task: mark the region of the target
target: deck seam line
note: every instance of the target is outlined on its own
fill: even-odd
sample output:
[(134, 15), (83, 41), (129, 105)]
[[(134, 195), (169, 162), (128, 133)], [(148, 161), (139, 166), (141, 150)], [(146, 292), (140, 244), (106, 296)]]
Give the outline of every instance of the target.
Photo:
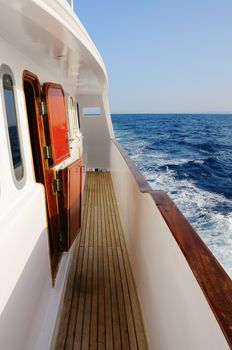
[[(118, 264), (118, 268), (120, 277), (120, 281), (121, 285), (123, 302), (123, 307), (125, 316), (127, 331), (127, 335), (129, 344), (129, 348), (131, 348), (131, 343), (129, 333), (129, 327), (127, 313), (125, 304), (126, 300), (125, 299), (125, 295), (122, 280), (122, 276), (119, 259), (118, 252), (118, 247), (122, 252), (122, 248), (120, 239), (118, 236), (118, 241), (116, 238), (116, 220), (114, 220), (116, 216), (116, 214), (114, 206), (112, 204), (114, 203), (110, 201), (110, 196), (112, 200), (110, 184), (111, 177), (110, 179), (110, 173), (108, 173), (107, 180), (107, 188), (109, 199), (111, 215), (110, 215), (112, 219), (112, 226), (115, 238), (116, 247), (115, 248), (116, 252), (116, 256)], [(117, 245), (117, 241), (121, 245), (119, 246)]]
[[(110, 281), (111, 289), (111, 298), (112, 296), (112, 279), (113, 277), (115, 287), (116, 297), (117, 303), (118, 305), (118, 292), (116, 286), (115, 268), (113, 260), (113, 254), (112, 249), (113, 251), (113, 246), (112, 237), (110, 231), (110, 221), (109, 216), (110, 215), (106, 215), (107, 219), (108, 227), (109, 238), (111, 243), (111, 245), (109, 248), (111, 249), (112, 259), (113, 276), (111, 276), (110, 271), (110, 269), (109, 270)], [(108, 208), (107, 208), (109, 206), (107, 197), (106, 182), (105, 180), (104, 183), (104, 189), (106, 200), (107, 207), (106, 207), (106, 213), (108, 214)], [(112, 305), (112, 312), (113, 330), (112, 328), (113, 334), (113, 339), (115, 340), (114, 329), (114, 324), (113, 313), (114, 315), (113, 308), (113, 302)], [(118, 322), (119, 334), (120, 334), (120, 338), (121, 348), (122, 346), (122, 341), (121, 328)], [(117, 307), (117, 313), (116, 311), (118, 321), (120, 321), (119, 309)], [(109, 249), (107, 249), (108, 254), (108, 258), (109, 268), (110, 268), (110, 260), (109, 253)], [(105, 179), (105, 173), (104, 175), (104, 181)], [(114, 342), (113, 344), (115, 345), (115, 341)]]
[[(78, 252), (76, 260), (75, 267), (74, 281), (72, 291), (72, 298), (71, 302), (70, 309), (71, 310), (72, 310), (73, 301), (74, 297), (74, 293), (76, 282), (76, 276), (79, 259), (80, 247), (81, 239), (81, 235), (79, 238), (79, 241), (77, 241), (77, 248)], [(64, 344), (64, 348), (66, 348), (67, 342), (68, 333), (71, 316), (71, 311), (69, 312), (68, 323), (67, 327), (65, 340)], [(87, 208), (85, 205), (87, 201), (87, 194), (84, 199), (83, 219), (83, 223), (85, 222), (84, 219), (87, 214), (88, 209), (88, 205)], [(80, 234), (82, 235), (82, 230), (85, 228), (81, 228), (81, 230)], [(88, 187), (88, 186), (89, 185), (85, 186)]]
[[(82, 283), (83, 273), (83, 268), (86, 251), (87, 249), (87, 261), (86, 272), (88, 268), (88, 250), (86, 246), (86, 242), (88, 238), (89, 234), (89, 232), (87, 236), (87, 232), (83, 232), (84, 233), (83, 252), (83, 256), (81, 268), (81, 275), (80, 277), (78, 291), (79, 291), (78, 295), (78, 299), (76, 315), (75, 322), (74, 334), (73, 341), (73, 348), (74, 348), (76, 336), (77, 328), (78, 325), (77, 324), (78, 315), (80, 307), (80, 291)], [(87, 218), (90, 214), (91, 212), (91, 198), (92, 198), (90, 189), (93, 181), (92, 177), (90, 177), (89, 188), (88, 194), (89, 198), (89, 202), (90, 204), (88, 210), (88, 214)], [(80, 349), (82, 346), (82, 336), (84, 321), (84, 314), (83, 312), (82, 323), (81, 335), (80, 344)], [(85, 292), (86, 290), (86, 285), (87, 275), (86, 273), (85, 284)], [(86, 226), (86, 231), (88, 226), (87, 225), (88, 221), (87, 219)], [(85, 300), (84, 302), (84, 310), (85, 308)]]
[[(117, 271), (119, 274), (121, 278), (119, 263), (117, 257), (117, 242), (114, 231), (112, 207), (110, 201), (108, 185), (108, 179), (109, 175), (107, 172), (106, 177), (105, 185), (106, 191), (106, 195), (108, 206), (108, 216), (110, 224), (111, 237), (112, 243), (112, 259), (114, 270), (115, 283), (117, 296), (118, 311), (119, 321), (119, 326), (121, 338), (121, 344), (123, 349), (124, 339), (122, 334), (123, 334), (122, 322), (124, 318), (120, 311), (120, 290), (121, 288), (121, 293), (124, 301), (122, 286), (121, 280), (120, 278), (119, 284), (121, 285), (118, 285), (117, 280)], [(125, 305), (123, 305), (125, 319), (127, 327), (128, 330), (128, 328), (125, 309)], [(116, 252), (116, 258), (115, 256), (114, 249)], [(128, 343), (129, 341), (129, 336), (128, 338)]]
[[(109, 287), (108, 294), (110, 305), (109, 309), (110, 311), (110, 318), (111, 324), (110, 331), (111, 329), (112, 346), (113, 350), (114, 348), (114, 342), (113, 321), (113, 317), (112, 302), (111, 287), (111, 283), (109, 267), (108, 245), (108, 241), (107, 237), (108, 233), (107, 232), (108, 230), (106, 220), (106, 211), (104, 197), (104, 180), (102, 176), (101, 179), (102, 189), (101, 193), (102, 205), (104, 216), (104, 220), (105, 238), (105, 242), (106, 244), (104, 248), (105, 248), (105, 255), (103, 249), (103, 258), (104, 278), (104, 294), (105, 306), (106, 304), (106, 283), (105, 279), (108, 277), (108, 285)], [(106, 348), (107, 344), (107, 330), (105, 326), (105, 348), (107, 350)], [(106, 309), (105, 307), (105, 324), (106, 326)], [(105, 268), (105, 261), (106, 259), (107, 266), (107, 270)], [(105, 275), (108, 271), (108, 276)]]
[[(109, 175), (109, 182), (111, 182), (111, 184), (109, 184), (109, 189), (115, 214), (116, 224), (115, 226), (114, 224), (114, 229), (117, 230), (120, 244), (120, 251), (121, 251), (123, 267), (125, 275), (126, 281), (126, 286), (125, 286), (128, 292), (131, 313), (134, 329), (135, 339), (136, 337), (137, 348), (139, 348), (139, 344), (138, 343), (136, 327), (134, 317), (134, 313), (131, 296), (129, 284), (128, 279), (128, 274), (127, 274), (125, 258), (123, 250), (126, 249), (126, 243), (122, 236), (121, 235), (120, 225), (119, 218), (117, 212), (118, 208), (116, 206), (114, 195), (112, 192), (112, 184), (112, 180), (110, 174)], [(125, 296), (123, 291), (124, 299), (124, 306), (125, 304)], [(129, 324), (128, 326), (128, 336), (129, 334)], [(129, 341), (131, 344), (131, 340), (129, 335)], [(127, 316), (126, 307), (125, 309), (126, 314)], [(122, 277), (121, 270), (120, 272), (120, 273)], [(117, 253), (118, 255), (118, 250)], [(128, 262), (130, 265), (129, 261)]]

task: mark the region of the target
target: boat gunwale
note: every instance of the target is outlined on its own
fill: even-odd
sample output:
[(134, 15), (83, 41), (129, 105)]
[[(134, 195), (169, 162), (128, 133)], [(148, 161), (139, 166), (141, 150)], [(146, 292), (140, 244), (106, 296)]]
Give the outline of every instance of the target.
[(112, 141), (120, 153), (127, 165), (141, 193), (148, 193), (152, 198), (182, 252), (200, 287), (227, 341), (230, 348), (232, 349), (232, 283), (231, 279), (217, 259), (206, 245), (199, 235), (175, 204), (166, 192), (159, 190), (154, 190), (147, 181), (123, 147), (113, 138)]

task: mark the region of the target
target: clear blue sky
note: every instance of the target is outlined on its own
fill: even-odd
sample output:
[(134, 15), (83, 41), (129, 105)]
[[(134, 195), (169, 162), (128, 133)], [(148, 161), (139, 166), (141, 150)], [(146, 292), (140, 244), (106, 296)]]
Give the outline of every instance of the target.
[(232, 0), (103, 0), (75, 0), (75, 10), (84, 25), (98, 48), (105, 62), (109, 78), (111, 112), (115, 113), (196, 112), (232, 112)]

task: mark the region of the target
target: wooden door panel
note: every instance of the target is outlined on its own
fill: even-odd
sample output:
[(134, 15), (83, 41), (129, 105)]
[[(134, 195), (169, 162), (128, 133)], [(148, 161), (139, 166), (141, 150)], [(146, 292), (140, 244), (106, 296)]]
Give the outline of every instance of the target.
[(57, 251), (59, 250), (60, 242), (60, 233), (61, 229), (60, 228), (59, 213), (58, 208), (57, 193), (55, 193), (53, 187), (54, 173), (53, 169), (45, 168), (45, 183), (44, 181), (45, 188), (47, 207), (48, 220), (50, 235), (49, 240), (50, 238), (50, 243), (52, 250), (53, 251)]
[(62, 183), (62, 188), (60, 204), (60, 208), (62, 227), (62, 231), (64, 235), (63, 246), (64, 250), (68, 250), (75, 239), (80, 229), (81, 225), (81, 200), (82, 178), (82, 162), (80, 159), (65, 168), (60, 170), (58, 176)]
[[(63, 90), (60, 85), (49, 83), (44, 84), (43, 89), (43, 96), (47, 105), (47, 109), (38, 108), (38, 104), (41, 107), (40, 85), (37, 77), (26, 71), (24, 77), (24, 86), (32, 147), (35, 172), (37, 182), (43, 183), (45, 188), (49, 234), (50, 248), (52, 259), (57, 256), (57, 252), (61, 250), (68, 250), (80, 229), (81, 221), (81, 198), (82, 176), (82, 163), (79, 159), (64, 169), (60, 170), (57, 175), (54, 166), (70, 156), (67, 132), (67, 124), (65, 103)], [(56, 177), (61, 178), (62, 188), (55, 188), (57, 185)], [(52, 155), (52, 160), (50, 154), (43, 152), (51, 145)]]
[(70, 156), (69, 146), (68, 141), (68, 127), (67, 122), (65, 101), (63, 89), (60, 85), (52, 83), (45, 83), (43, 86), (43, 92), (47, 106), (47, 113), (48, 131), (50, 138), (52, 152), (53, 166), (58, 164)]
[(36, 181), (41, 183), (45, 186), (46, 203), (49, 234), (50, 252), (52, 258), (59, 249), (60, 231), (59, 215), (57, 197), (56, 193), (54, 193), (53, 188), (54, 170), (49, 167), (48, 159), (45, 159), (43, 150), (47, 143), (47, 139), (45, 131), (45, 126), (47, 123), (47, 116), (39, 114), (38, 106), (41, 99), (40, 94), (40, 85), (37, 76), (25, 70), (23, 78), (25, 96), (28, 119), (28, 124), (30, 132), (31, 145), (32, 147), (33, 159)]

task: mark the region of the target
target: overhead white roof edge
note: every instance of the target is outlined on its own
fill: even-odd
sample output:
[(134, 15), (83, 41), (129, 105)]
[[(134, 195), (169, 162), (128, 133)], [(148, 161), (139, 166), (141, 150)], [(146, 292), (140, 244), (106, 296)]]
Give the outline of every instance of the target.
[(69, 31), (81, 41), (85, 46), (98, 63), (103, 71), (108, 84), (108, 78), (106, 68), (103, 60), (98, 50), (78, 17), (69, 5), (69, 4), (62, 0), (32, 0), (35, 4), (50, 14), (66, 27)]

